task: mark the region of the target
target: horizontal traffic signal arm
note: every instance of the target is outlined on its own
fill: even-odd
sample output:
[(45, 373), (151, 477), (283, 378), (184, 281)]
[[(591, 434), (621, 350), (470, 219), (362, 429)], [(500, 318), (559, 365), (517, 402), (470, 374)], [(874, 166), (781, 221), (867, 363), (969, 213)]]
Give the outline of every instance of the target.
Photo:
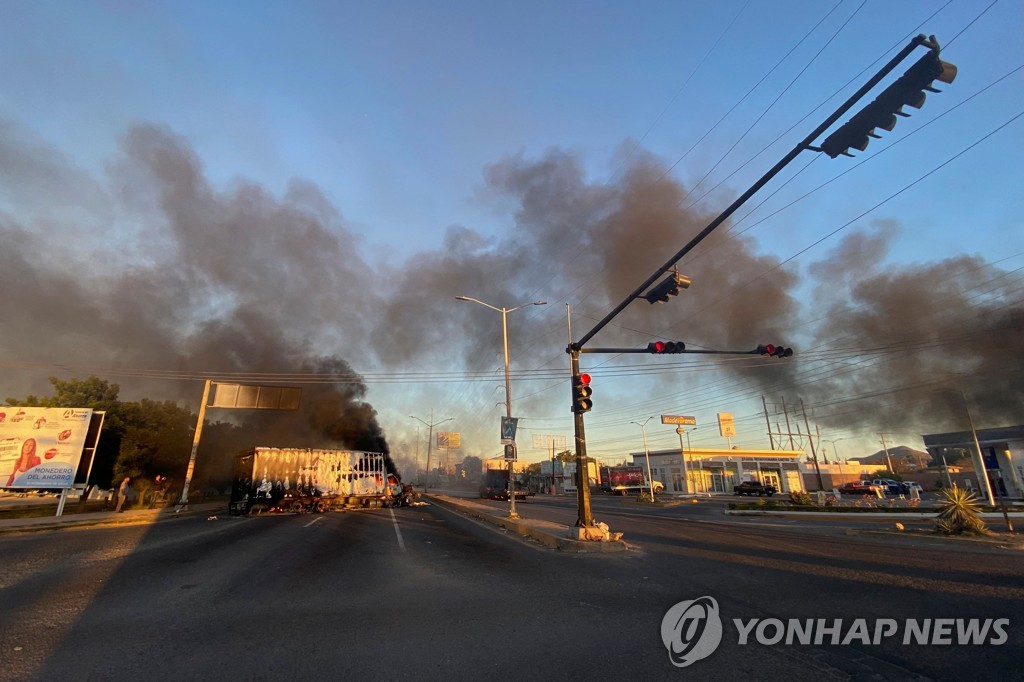
[[(752, 350), (743, 351), (706, 349), (691, 349), (675, 350), (672, 354), (711, 354), (734, 355), (771, 355), (777, 357), (792, 357), (794, 351), (790, 348), (765, 343)], [(582, 353), (605, 354), (621, 354), (632, 353), (653, 354), (671, 354), (665, 351), (660, 352), (649, 350), (650, 345), (644, 348), (581, 348), (578, 352)], [(773, 350), (766, 352), (769, 347)]]

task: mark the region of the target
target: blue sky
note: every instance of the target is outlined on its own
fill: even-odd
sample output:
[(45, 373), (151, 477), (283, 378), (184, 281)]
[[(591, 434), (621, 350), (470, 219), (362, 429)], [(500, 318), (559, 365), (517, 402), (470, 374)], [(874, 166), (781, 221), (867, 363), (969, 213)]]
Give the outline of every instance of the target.
[[(1024, 63), (1024, 8), (1017, 2), (616, 2), (105, 2), (6, 2), (0, 5), (0, 119), (20, 142), (44, 150), (112, 196), (120, 185), (112, 179), (124, 137), (134, 124), (161, 125), (190, 149), (210, 187), (222, 192), (247, 182), (280, 199), (296, 177), (316, 186), (333, 208), (371, 278), (391, 281), (453, 249), (445, 234), (452, 227), (473, 231), (489, 255), (508, 254), (523, 227), (523, 205), (512, 192), (496, 192), (488, 174), (511, 163), (538, 164), (555, 150), (570, 155), (593, 189), (618, 183), (640, 159), (649, 159), (689, 193), (686, 204), (714, 187), (692, 210), (713, 217), (916, 33), (934, 34), (960, 72), (956, 80), (855, 159), (818, 157), (807, 151), (737, 215), (757, 209), (745, 223), (757, 254), (776, 259), (800, 278), (792, 288), (802, 326), (821, 316), (813, 312), (823, 284), (807, 277), (811, 264), (829, 258), (849, 233), (892, 228), (878, 271), (936, 263), (966, 253), (1011, 272), (1024, 264), (1020, 151), (1024, 142), (1024, 71), (992, 84)], [(396, 450), (411, 450), (417, 424), (407, 415), (456, 417), (467, 454), (493, 454), (500, 409), (494, 383), (404, 384), (401, 389), (371, 382), (369, 395)], [(700, 412), (701, 424), (712, 424), (716, 410), (754, 417), (740, 422), (743, 446), (767, 447), (756, 392), (738, 390), (692, 408), (679, 393), (661, 405), (636, 398), (650, 391), (650, 379), (634, 376), (601, 383), (593, 420), (599, 457), (637, 449), (634, 421), (665, 412)], [(575, 287), (535, 279), (525, 284), (453, 291), (505, 306), (546, 298), (548, 307), (515, 313), (531, 320), (522, 369), (565, 368), (565, 303), (598, 318), (631, 290), (621, 286), (591, 306)], [(89, 197), (77, 196), (59, 217), (47, 201), (30, 202), (26, 176), (0, 196), (0, 209), (35, 234), (59, 226), (137, 246), (143, 238), (124, 207), (91, 210)], [(567, 390), (548, 380), (525, 381), (517, 389), (542, 432), (568, 434)], [(463, 354), (438, 352), (401, 363), (349, 347), (338, 349), (362, 372), (464, 371)], [(844, 424), (829, 432), (871, 452), (879, 429), (906, 429), (909, 446), (924, 426), (911, 420), (900, 424)], [(637, 241), (649, 257), (631, 280), (637, 285), (683, 241)], [(686, 380), (696, 388), (738, 380), (709, 364), (701, 374), (658, 378), (658, 385)], [(500, 322), (484, 315), (447, 321), (442, 339), (465, 333), (465, 326)], [(572, 266), (557, 253), (522, 253), (531, 264), (551, 260), (550, 271)], [(673, 325), (649, 316), (632, 344)], [(793, 345), (810, 343), (813, 333), (793, 329)], [(772, 212), (854, 168), (777, 215)], [(676, 435), (667, 429), (651, 446), (670, 446)], [(682, 297), (656, 309), (681, 314)], [(408, 343), (434, 343), (429, 328)], [(45, 175), (31, 186), (46, 194)], [(314, 343), (330, 334), (309, 329)]]

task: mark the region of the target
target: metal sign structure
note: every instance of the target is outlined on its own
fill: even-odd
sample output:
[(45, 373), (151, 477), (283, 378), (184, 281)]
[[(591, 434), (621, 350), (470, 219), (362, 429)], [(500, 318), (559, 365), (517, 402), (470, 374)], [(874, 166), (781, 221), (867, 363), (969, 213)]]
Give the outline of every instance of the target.
[(661, 415), (661, 424), (667, 424), (684, 425), (695, 426), (697, 423), (696, 417), (691, 416), (665, 415)]
[(208, 407), (238, 409), (262, 409), (297, 410), (300, 404), (302, 388), (293, 387), (267, 386), (213, 382), (213, 394), (212, 399)]
[(736, 431), (734, 419), (734, 415), (731, 413), (717, 413), (720, 435), (723, 437), (730, 438), (736, 436)]
[(558, 435), (534, 434), (532, 438), (532, 447), (536, 449), (547, 449), (552, 447), (561, 450), (566, 450), (566, 436)]
[(437, 448), (456, 449), (461, 448), (461, 432), (437, 432)]

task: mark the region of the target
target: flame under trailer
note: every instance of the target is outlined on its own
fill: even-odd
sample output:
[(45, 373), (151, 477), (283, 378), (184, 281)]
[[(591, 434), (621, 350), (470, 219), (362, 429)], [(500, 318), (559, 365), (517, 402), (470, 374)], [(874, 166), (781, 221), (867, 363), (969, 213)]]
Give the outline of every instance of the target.
[(237, 456), (229, 510), (232, 515), (255, 515), (267, 512), (323, 512), (340, 509), (389, 506), (401, 490), (397, 477), (387, 471), (385, 457), (382, 453), (342, 450), (258, 447)]

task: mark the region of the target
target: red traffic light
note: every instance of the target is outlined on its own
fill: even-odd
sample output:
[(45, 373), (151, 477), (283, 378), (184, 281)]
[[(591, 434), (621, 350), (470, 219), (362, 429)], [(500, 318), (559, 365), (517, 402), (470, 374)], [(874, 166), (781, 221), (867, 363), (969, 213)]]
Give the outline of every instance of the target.
[(572, 412), (579, 414), (586, 413), (592, 409), (593, 402), (591, 398), (593, 391), (589, 384), (591, 383), (591, 375), (584, 373), (580, 373), (575, 379), (573, 387), (573, 401)]
[(655, 341), (649, 343), (647, 347), (647, 352), (654, 354), (672, 354), (685, 352), (685, 342), (669, 341), (670, 342), (661, 341)]
[(782, 358), (792, 357), (793, 351), (791, 348), (769, 344), (759, 345), (752, 353), (767, 356)]

